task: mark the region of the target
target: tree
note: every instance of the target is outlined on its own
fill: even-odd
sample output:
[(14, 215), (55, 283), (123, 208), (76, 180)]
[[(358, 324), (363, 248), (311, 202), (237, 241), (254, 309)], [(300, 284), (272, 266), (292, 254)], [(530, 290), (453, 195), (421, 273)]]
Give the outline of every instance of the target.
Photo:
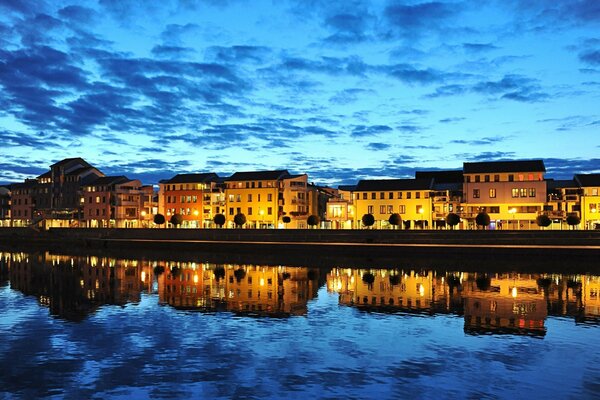
[(221, 228), (222, 228), (226, 221), (226, 219), (225, 215), (221, 214), (216, 214), (213, 219), (213, 222), (218, 226)]
[(476, 279), (476, 285), (478, 289), (482, 291), (488, 291), (491, 285), (491, 280), (488, 275), (484, 275), (482, 276), (478, 276)]
[(155, 214), (153, 218), (153, 222), (157, 225), (161, 225), (165, 224), (166, 220), (164, 215), (160, 214)]
[(291, 217), (287, 216), (283, 216), (282, 218), (282, 222), (286, 225), (287, 228), (287, 223), (288, 225), (291, 221)]
[(392, 214), (391, 214), (388, 220), (390, 224), (394, 226), (394, 229), (397, 229), (397, 226), (401, 225), (402, 221), (400, 214), (396, 213)]
[(238, 283), (246, 276), (246, 272), (244, 269), (240, 268), (234, 271), (234, 275)]
[(318, 226), (320, 222), (320, 218), (318, 216), (314, 215), (310, 215), (307, 219), (307, 224), (312, 227), (317, 226)]
[(181, 214), (177, 213), (175, 214), (173, 214), (170, 219), (170, 223), (177, 227), (183, 223), (183, 217)]
[(480, 212), (476, 217), (475, 221), (478, 226), (482, 226), (484, 229), (488, 227), (489, 226), (491, 221), (490, 218), (488, 214), (484, 212)]
[(546, 215), (539, 215), (536, 219), (536, 223), (541, 227), (546, 227), (550, 226), (552, 222), (550, 218)]
[(222, 266), (216, 266), (213, 272), (214, 272), (215, 278), (218, 281), (225, 278), (226, 272), (224, 267)]
[(566, 223), (573, 228), (574, 230), (576, 226), (580, 224), (580, 219), (578, 216), (574, 215), (568, 215), (566, 219)]
[(373, 215), (371, 214), (364, 214), (362, 217), (362, 224), (367, 227), (370, 227), (374, 225), (375, 221), (375, 219)]
[(234, 216), (234, 224), (239, 228), (240, 228), (245, 224), (247, 220), (245, 215), (243, 213), (239, 213)]
[(368, 272), (367, 272), (362, 275), (362, 281), (368, 285), (369, 287), (373, 284), (375, 280), (375, 277), (372, 273)]
[(458, 214), (454, 213), (449, 213), (446, 217), (446, 223), (452, 228), (450, 229), (454, 229), (454, 227), (460, 223), (460, 217)]

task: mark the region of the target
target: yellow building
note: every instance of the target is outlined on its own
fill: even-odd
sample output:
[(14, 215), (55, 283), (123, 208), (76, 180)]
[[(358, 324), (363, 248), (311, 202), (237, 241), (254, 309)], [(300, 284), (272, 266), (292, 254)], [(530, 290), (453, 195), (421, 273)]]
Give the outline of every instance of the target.
[[(305, 174), (299, 175), (292, 175), (286, 170), (271, 171), (238, 172), (226, 179), (226, 218), (228, 227), (234, 227), (234, 217), (238, 214), (244, 214), (246, 221), (245, 227), (254, 228), (305, 228), (310, 207), (307, 183), (309, 177)], [(290, 222), (286, 224), (283, 219), (284, 216), (290, 217)]]
[(463, 219), (467, 220), (470, 227), (475, 228), (475, 219), (478, 213), (485, 212), (490, 216), (491, 222), (490, 229), (540, 229), (535, 221), (539, 213), (543, 211), (546, 203), (546, 183), (544, 179), (545, 167), (542, 160), (528, 160), (524, 161), (508, 161), (464, 163), (463, 168), (464, 179), (463, 188), (463, 202), (462, 209), (459, 214)]
[(581, 220), (580, 227), (584, 229), (600, 229), (600, 174), (575, 174), (575, 180), (579, 185), (581, 189), (580, 206), (580, 216)]
[(393, 228), (388, 221), (391, 215), (396, 213), (400, 215), (402, 220), (402, 227), (409, 229), (422, 229), (431, 227), (432, 205), (432, 200), (430, 196), (433, 186), (433, 180), (427, 179), (391, 179), (387, 180), (363, 180), (359, 181), (354, 192), (353, 200), (355, 209), (354, 216), (354, 227), (363, 227), (362, 219), (365, 214), (372, 214), (375, 220), (374, 228)]
[(326, 212), (326, 220), (328, 223), (328, 227), (334, 229), (352, 229), (355, 218), (353, 195), (353, 192), (357, 186), (353, 185), (341, 185), (332, 195), (327, 201)]

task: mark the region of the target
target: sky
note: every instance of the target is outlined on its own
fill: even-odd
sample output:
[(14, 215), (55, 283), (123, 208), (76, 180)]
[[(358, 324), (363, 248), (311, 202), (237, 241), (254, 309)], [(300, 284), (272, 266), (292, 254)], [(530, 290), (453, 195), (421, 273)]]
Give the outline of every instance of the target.
[(570, 179), (574, 173), (600, 173), (600, 0), (367, 1), (297, 0), (151, 0), (41, 1), (0, 0), (0, 182), (14, 182), (39, 175), (62, 158), (81, 157), (108, 175), (126, 175), (150, 185), (179, 173), (215, 172), (224, 177), (236, 171), (286, 169), (293, 173), (307, 173), (311, 182), (333, 186), (356, 183), (360, 179), (411, 178), (416, 170), (460, 169), (463, 162), (543, 158), (550, 178)]

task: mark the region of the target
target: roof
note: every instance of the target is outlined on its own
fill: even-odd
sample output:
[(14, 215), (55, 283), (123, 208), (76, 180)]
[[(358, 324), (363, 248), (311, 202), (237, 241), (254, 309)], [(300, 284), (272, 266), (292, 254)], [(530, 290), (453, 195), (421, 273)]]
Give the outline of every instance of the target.
[(434, 179), (436, 184), (439, 183), (463, 183), (463, 170), (440, 170), (438, 171), (415, 171), (415, 179)]
[(582, 187), (593, 187), (600, 186), (600, 174), (576, 174), (574, 178)]
[(192, 174), (178, 174), (171, 178), (166, 180), (162, 180), (161, 183), (196, 183), (217, 182), (219, 179), (218, 175), (214, 173), (194, 173)]
[(67, 158), (57, 162), (51, 165), (51, 167), (60, 166), (62, 166), (68, 164), (72, 162), (79, 162), (85, 165), (91, 165), (86, 162), (86, 161), (79, 157), (75, 157), (77, 158)]
[(352, 192), (356, 190), (356, 185), (340, 185), (339, 187), (338, 185), (338, 190), (345, 191), (347, 191)]
[(360, 180), (356, 186), (356, 191), (383, 191), (406, 190), (430, 190), (432, 187), (432, 180), (422, 179), (390, 179), (386, 180)]
[(505, 161), (483, 162), (477, 162), (471, 163), (467, 162), (463, 163), (463, 171), (465, 174), (480, 173), (509, 172), (545, 172), (546, 170), (543, 160), (517, 160), (513, 161)]
[(38, 179), (45, 178), (51, 178), (52, 176), (52, 171), (48, 171), (43, 174), (42, 174), (37, 177)]
[(227, 178), (226, 181), (248, 181), (271, 180), (279, 180), (284, 178), (288, 178), (291, 176), (287, 170), (275, 170), (273, 171), (258, 171), (242, 172), (238, 172), (234, 173), (231, 177)]
[(550, 179), (546, 180), (547, 185), (547, 189), (550, 190), (562, 188), (578, 188), (579, 184), (574, 180), (559, 180)]
[(433, 187), (434, 190), (439, 191), (447, 191), (460, 192), (463, 190), (463, 186), (462, 182), (458, 183), (459, 182), (443, 183), (438, 183), (438, 182), (434, 180)]
[(105, 186), (110, 185), (117, 184), (129, 181), (129, 179), (125, 176), (105, 176), (96, 179), (88, 184), (89, 185), (100, 186)]

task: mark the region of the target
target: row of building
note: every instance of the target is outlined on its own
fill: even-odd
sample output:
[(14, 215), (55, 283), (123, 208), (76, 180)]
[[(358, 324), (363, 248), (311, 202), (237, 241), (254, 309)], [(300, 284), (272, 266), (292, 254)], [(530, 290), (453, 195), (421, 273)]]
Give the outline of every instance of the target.
[[(0, 225), (7, 226), (73, 227), (156, 227), (155, 216), (162, 213), (168, 225), (174, 215), (181, 215), (181, 226), (185, 228), (215, 228), (215, 215), (225, 216), (225, 227), (235, 227), (234, 216), (244, 214), (247, 228), (307, 228), (310, 215), (322, 228), (343, 229), (359, 229), (364, 227), (363, 217), (368, 214), (373, 215), (375, 229), (447, 229), (446, 217), (452, 212), (460, 217), (459, 229), (474, 229), (476, 216), (483, 212), (490, 216), (490, 229), (540, 229), (536, 222), (539, 215), (547, 215), (553, 223), (546, 229), (566, 229), (568, 216), (575, 217), (578, 229), (600, 229), (600, 174), (577, 174), (570, 180), (554, 180), (545, 176), (546, 170), (543, 160), (508, 161), (464, 163), (461, 170), (437, 171), (417, 171), (414, 178), (361, 180), (355, 185), (345, 185), (333, 188), (310, 184), (307, 174), (292, 175), (286, 170), (237, 172), (226, 178), (213, 173), (178, 174), (153, 186), (122, 176), (107, 176), (81, 158), (69, 158), (51, 165), (48, 172), (24, 182), (0, 187)], [(390, 216), (398, 214), (401, 220), (399, 225), (390, 223)]]

